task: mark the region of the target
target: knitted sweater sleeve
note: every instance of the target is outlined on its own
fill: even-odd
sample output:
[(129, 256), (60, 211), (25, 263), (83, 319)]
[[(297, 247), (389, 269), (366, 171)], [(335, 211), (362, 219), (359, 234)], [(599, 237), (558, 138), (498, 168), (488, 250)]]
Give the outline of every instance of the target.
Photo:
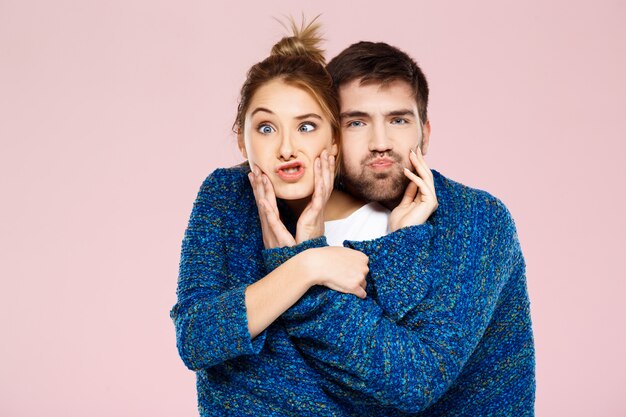
[(237, 281), (232, 280), (232, 270), (227, 263), (227, 247), (225, 234), (229, 226), (229, 219), (233, 214), (228, 212), (233, 187), (222, 170), (217, 170), (204, 181), (194, 205), (182, 245), (177, 293), (177, 302), (171, 310), (170, 315), (175, 325), (178, 351), (184, 363), (189, 369), (196, 370), (209, 367), (241, 355), (256, 354), (263, 348), (266, 332), (261, 333), (252, 341), (248, 329), (244, 293), (247, 286), (245, 280)]
[(370, 258), (370, 280), (377, 292), (378, 304), (371, 296), (364, 300), (316, 286), (282, 316), (288, 332), (312, 365), (325, 379), (330, 389), (353, 403), (360, 401), (365, 405), (372, 398), (379, 404), (408, 412), (419, 412), (440, 398), (455, 380), (483, 333), (497, 304), (501, 290), (522, 258), (513, 222), (507, 209), (496, 199), (487, 214), (471, 216), (473, 224), (466, 225), (470, 231), (464, 239), (431, 238), (433, 231), (419, 226), (408, 228), (376, 240), (360, 244), (355, 242), (349, 245), (365, 252)]

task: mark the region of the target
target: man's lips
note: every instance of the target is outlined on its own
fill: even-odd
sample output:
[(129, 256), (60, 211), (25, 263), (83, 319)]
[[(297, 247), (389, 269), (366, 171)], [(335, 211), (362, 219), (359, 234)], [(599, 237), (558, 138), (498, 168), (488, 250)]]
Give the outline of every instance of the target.
[(305, 169), (303, 164), (299, 162), (291, 162), (280, 165), (276, 170), (276, 175), (282, 180), (286, 182), (297, 182), (304, 174)]
[(390, 167), (396, 163), (396, 161), (392, 159), (388, 158), (377, 158), (367, 163), (368, 166), (374, 169), (385, 169)]

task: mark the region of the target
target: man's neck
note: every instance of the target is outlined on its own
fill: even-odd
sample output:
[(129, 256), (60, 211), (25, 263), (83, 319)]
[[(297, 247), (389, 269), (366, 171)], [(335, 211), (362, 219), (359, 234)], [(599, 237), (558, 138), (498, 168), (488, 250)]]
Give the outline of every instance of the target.
[(343, 219), (347, 217), (360, 208), (366, 203), (342, 191), (334, 189), (326, 205), (324, 213), (324, 220), (329, 221)]

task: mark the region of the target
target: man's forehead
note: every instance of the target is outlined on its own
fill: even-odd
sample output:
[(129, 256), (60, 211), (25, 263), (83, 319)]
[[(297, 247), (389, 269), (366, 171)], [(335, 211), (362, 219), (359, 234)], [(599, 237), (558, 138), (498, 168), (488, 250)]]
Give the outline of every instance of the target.
[(406, 81), (400, 80), (395, 80), (388, 82), (373, 81), (369, 80), (356, 79), (342, 85), (339, 89), (339, 96), (342, 112), (349, 110), (360, 110), (361, 107), (379, 108), (383, 107), (390, 112), (395, 107), (417, 107), (417, 103), (411, 87)]

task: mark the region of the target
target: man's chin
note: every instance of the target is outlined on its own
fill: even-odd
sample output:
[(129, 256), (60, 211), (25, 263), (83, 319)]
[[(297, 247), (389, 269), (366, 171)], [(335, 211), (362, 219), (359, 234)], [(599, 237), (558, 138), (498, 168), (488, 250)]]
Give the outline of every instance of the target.
[(346, 191), (368, 202), (377, 202), (391, 209), (396, 206), (404, 193), (409, 181), (403, 174), (397, 175), (391, 175), (388, 173), (376, 173), (376, 174), (351, 178), (345, 177), (343, 181)]

